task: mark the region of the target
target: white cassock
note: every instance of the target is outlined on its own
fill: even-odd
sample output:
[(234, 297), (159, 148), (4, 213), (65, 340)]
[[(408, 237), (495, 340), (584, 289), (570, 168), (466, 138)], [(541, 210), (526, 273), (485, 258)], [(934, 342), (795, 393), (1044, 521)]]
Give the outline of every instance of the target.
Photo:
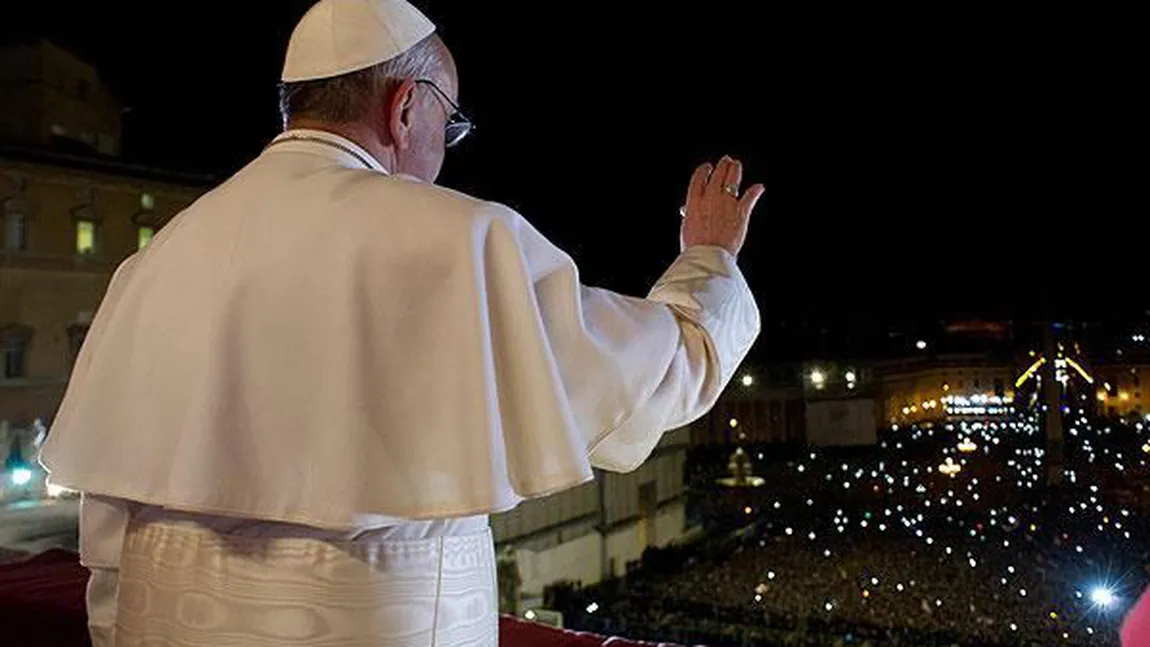
[(625, 472), (643, 463), (664, 431), (686, 424), (709, 410), (759, 333), (759, 312), (732, 255), (716, 247), (687, 248), (643, 300), (584, 286), (571, 259), (510, 208), (387, 172), (359, 146), (333, 134), (295, 129), (280, 136), (252, 163), (183, 212), (117, 270), (95, 319), (41, 456), (54, 484), (85, 492), (81, 523), (81, 559), (94, 573), (89, 589), (90, 624), (97, 644), (135, 645), (161, 638), (175, 645), (494, 645), (497, 599), (488, 514), (592, 480), (592, 467)]

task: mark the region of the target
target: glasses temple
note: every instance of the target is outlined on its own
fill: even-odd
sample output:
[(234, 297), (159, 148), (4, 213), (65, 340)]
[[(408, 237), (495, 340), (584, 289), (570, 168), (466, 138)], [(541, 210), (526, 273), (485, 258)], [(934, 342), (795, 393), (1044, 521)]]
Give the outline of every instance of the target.
[(459, 116), (467, 120), (467, 117), (462, 112), (458, 104), (449, 97), (443, 90), (439, 88), (437, 84), (432, 81), (425, 79), (420, 79), (415, 81), (418, 84), (424, 84), (429, 86), (443, 99), (444, 99)]

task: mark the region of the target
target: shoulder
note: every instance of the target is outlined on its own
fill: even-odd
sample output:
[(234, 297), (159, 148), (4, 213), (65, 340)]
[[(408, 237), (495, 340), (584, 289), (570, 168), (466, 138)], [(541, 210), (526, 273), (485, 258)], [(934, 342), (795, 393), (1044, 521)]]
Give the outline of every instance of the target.
[(417, 218), (427, 216), (471, 226), (489, 227), (493, 226), (510, 228), (518, 238), (522, 233), (535, 231), (531, 226), (517, 211), (503, 204), (471, 196), (465, 193), (402, 175), (384, 176), (364, 173), (357, 188), (358, 198), (367, 209), (361, 211), (394, 211)]
[(456, 240), (464, 237), (489, 249), (497, 248), (509, 252), (513, 245), (533, 270), (545, 270), (570, 263), (570, 259), (556, 247), (523, 216), (512, 207), (496, 202), (473, 197), (464, 193), (404, 176), (383, 176), (363, 177), (366, 186), (359, 199), (364, 201), (355, 211), (367, 215), (395, 215), (400, 219), (371, 217), (369, 227), (393, 228), (399, 222), (418, 228), (421, 235), (435, 237), (437, 233)]

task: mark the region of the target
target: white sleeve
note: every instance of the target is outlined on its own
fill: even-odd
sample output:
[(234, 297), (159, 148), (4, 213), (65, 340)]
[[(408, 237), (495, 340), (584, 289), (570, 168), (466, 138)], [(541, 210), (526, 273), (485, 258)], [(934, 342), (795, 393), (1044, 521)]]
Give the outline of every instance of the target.
[(754, 298), (732, 255), (721, 248), (699, 246), (685, 249), (644, 300), (582, 285), (574, 262), (513, 212), (511, 220), (533, 285), (534, 299), (570, 410), (585, 441), (592, 466), (613, 471), (635, 470), (649, 456), (664, 432), (694, 421), (712, 407), (760, 332), (760, 317)]
[(760, 315), (752, 294), (731, 254), (718, 247), (692, 247), (683, 252), (656, 284), (647, 300), (662, 304), (673, 313), (678, 334), (670, 361), (662, 368), (658, 385), (645, 401), (638, 404), (624, 423), (614, 429), (592, 448), (591, 459), (594, 467), (615, 471), (628, 471), (636, 468), (651, 452), (664, 432), (693, 422), (710, 410), (742, 361), (760, 332)]

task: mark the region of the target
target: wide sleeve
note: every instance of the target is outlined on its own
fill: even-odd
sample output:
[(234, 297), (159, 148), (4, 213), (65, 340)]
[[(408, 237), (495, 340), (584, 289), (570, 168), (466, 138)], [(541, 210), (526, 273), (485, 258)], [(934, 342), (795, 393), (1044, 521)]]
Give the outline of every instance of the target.
[(691, 247), (682, 252), (645, 298), (635, 298), (580, 284), (575, 263), (516, 214), (513, 220), (531, 279), (539, 314), (567, 401), (584, 439), (592, 466), (613, 471), (629, 471), (638, 467), (650, 454), (665, 431), (690, 423), (707, 412), (715, 403), (760, 332), (760, 315), (751, 292), (731, 253), (716, 247)]

